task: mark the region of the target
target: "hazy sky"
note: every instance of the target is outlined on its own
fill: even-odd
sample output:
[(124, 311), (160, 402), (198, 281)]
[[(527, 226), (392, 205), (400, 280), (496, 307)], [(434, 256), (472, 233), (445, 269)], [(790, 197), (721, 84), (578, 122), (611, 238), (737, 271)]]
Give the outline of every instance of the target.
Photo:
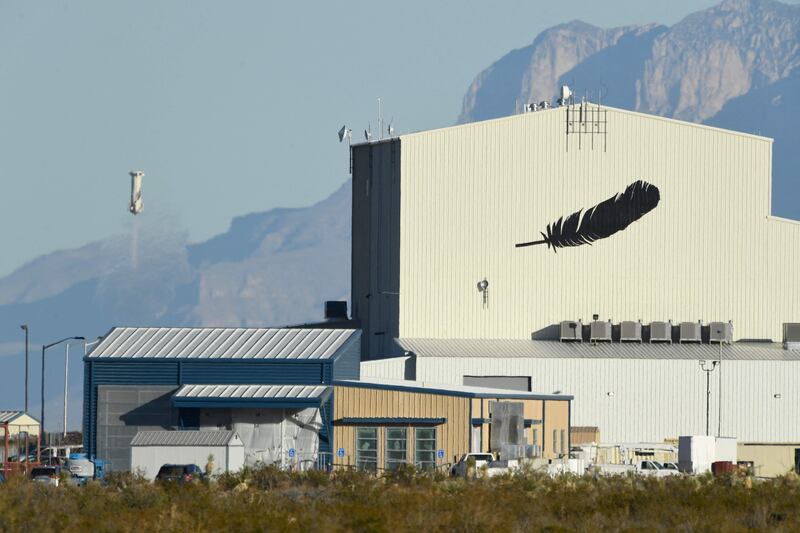
[(144, 211), (139, 217), (168, 216), (198, 242), (227, 229), (231, 217), (278, 206), (303, 206), (324, 198), (348, 178), (347, 148), (339, 144), (335, 133), (344, 122), (360, 133), (370, 120), (376, 129), (377, 97), (382, 97), (385, 119), (393, 118), (398, 133), (453, 124), (468, 86), (477, 73), (510, 50), (528, 45), (542, 29), (577, 18), (603, 27), (651, 22), (673, 24), (686, 15), (717, 2), (680, 0), (665, 2), (575, 0), (571, 2), (515, 1), (290, 2), (148, 1), (1, 1), (0, 10), (0, 276), (8, 273), (36, 256), (126, 232), (133, 219), (127, 212), (130, 169), (144, 169)]

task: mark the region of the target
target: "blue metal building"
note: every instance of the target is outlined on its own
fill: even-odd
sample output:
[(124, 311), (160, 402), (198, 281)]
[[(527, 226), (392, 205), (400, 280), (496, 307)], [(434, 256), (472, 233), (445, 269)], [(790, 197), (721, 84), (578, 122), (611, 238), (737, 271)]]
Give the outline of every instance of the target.
[[(254, 439), (259, 437), (259, 428), (269, 415), (313, 409), (318, 413), (318, 450), (323, 457), (331, 452), (332, 425), (332, 385), (334, 380), (359, 378), (360, 330), (347, 329), (206, 328), (113, 328), (84, 359), (84, 444), (88, 454), (109, 460), (116, 470), (130, 469), (130, 441), (139, 430), (206, 428), (213, 429), (231, 423), (231, 407), (246, 418), (237, 422), (251, 428)], [(226, 389), (203, 389), (200, 396), (183, 385), (283, 385), (287, 387), (242, 387)], [(320, 390), (307, 386), (324, 386)]]

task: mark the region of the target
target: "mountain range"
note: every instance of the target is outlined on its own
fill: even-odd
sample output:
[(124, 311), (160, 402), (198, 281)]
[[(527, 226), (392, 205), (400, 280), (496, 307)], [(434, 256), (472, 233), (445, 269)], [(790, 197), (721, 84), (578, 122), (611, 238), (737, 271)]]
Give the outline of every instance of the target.
[[(73, 334), (93, 339), (115, 325), (204, 326), (244, 326), (292, 324), (320, 320), (323, 300), (349, 299), (350, 239), (350, 184), (348, 180), (328, 198), (308, 208), (278, 209), (234, 218), (228, 231), (203, 243), (192, 243), (168, 221), (134, 222), (130, 233), (39, 257), (0, 280), (0, 357), (7, 380), (0, 390), (0, 410), (22, 407), (23, 344), (20, 323), (30, 324), (32, 349), (31, 375), (38, 384), (41, 344)], [(576, 20), (539, 33), (530, 45), (508, 53), (477, 75), (465, 94), (458, 124), (517, 113), (525, 103), (553, 99), (561, 85), (567, 84), (581, 97), (613, 106), (773, 137), (773, 215), (800, 219), (799, 151), (794, 149), (795, 126), (800, 120), (800, 7), (767, 0), (728, 0), (712, 8), (690, 15), (672, 27), (656, 24), (603, 29)], [(55, 348), (48, 352), (47, 393), (48, 420), (57, 419), (63, 376), (63, 351)], [(79, 424), (82, 367), (79, 356), (70, 362), (71, 428)], [(31, 407), (37, 414), (39, 386), (31, 384)]]

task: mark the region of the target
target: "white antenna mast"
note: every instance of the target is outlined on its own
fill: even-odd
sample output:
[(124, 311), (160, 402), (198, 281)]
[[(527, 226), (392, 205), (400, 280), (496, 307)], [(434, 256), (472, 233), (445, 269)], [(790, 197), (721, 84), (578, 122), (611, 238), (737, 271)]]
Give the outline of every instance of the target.
[(381, 97), (377, 97), (378, 111), (378, 129), (380, 132), (380, 139), (383, 139), (383, 125), (382, 118), (381, 101)]

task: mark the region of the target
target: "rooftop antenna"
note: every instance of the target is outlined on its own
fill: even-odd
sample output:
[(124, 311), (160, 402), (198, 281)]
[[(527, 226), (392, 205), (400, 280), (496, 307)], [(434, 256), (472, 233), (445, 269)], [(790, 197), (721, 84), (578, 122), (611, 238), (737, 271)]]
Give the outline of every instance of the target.
[(380, 133), (380, 139), (383, 139), (383, 126), (381, 108), (381, 97), (377, 97), (378, 111), (378, 129)]

